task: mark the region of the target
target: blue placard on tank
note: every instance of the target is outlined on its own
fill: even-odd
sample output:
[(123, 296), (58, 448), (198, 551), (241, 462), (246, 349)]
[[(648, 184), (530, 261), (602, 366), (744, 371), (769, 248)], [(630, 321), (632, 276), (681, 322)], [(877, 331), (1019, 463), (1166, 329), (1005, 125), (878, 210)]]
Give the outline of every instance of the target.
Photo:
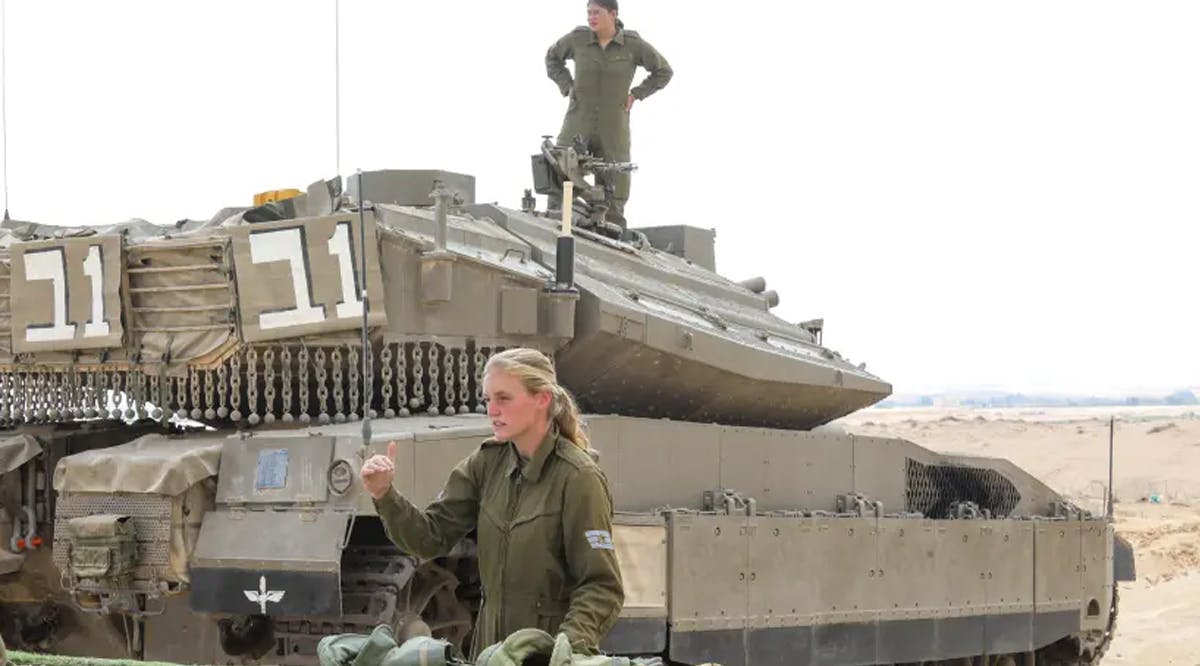
[(255, 490), (265, 490), (282, 489), (286, 485), (288, 462), (288, 449), (264, 449), (259, 452), (255, 486)]

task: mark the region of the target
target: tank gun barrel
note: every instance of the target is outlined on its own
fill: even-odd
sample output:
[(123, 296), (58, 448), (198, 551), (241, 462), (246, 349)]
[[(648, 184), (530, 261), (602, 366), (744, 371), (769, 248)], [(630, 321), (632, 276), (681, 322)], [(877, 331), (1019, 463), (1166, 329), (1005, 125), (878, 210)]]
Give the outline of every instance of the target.
[(639, 168), (635, 163), (629, 162), (610, 162), (597, 161), (588, 163), (589, 169), (595, 173), (614, 173), (631, 172), (635, 171)]

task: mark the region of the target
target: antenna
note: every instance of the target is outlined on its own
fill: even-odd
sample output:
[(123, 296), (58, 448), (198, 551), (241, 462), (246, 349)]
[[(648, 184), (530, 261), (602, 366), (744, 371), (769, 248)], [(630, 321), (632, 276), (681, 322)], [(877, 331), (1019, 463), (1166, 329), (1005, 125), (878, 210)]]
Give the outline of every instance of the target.
[(1109, 449), (1108, 472), (1108, 483), (1106, 503), (1106, 517), (1110, 523), (1113, 519), (1113, 473), (1115, 417), (1110, 415)]
[(335, 174), (341, 175), (340, 164), (340, 0), (334, 0), (335, 18), (335, 119)]
[(7, 85), (6, 57), (7, 43), (6, 29), (7, 25), (6, 12), (6, 0), (0, 0), (0, 131), (3, 135), (3, 159), (4, 221), (9, 220), (9, 199), (7, 163), (7, 150), (8, 146), (7, 137), (6, 91)]
[(368, 323), (369, 301), (367, 275), (366, 232), (364, 215), (362, 169), (357, 169), (358, 191), (358, 202), (360, 251), (359, 255), (361, 264), (360, 297), (362, 304), (362, 343), (363, 415), (363, 424), (362, 433), (364, 449), (369, 446), (371, 435), (371, 417), (373, 398), (373, 378), (369, 373), (369, 360), (372, 353), (368, 338)]

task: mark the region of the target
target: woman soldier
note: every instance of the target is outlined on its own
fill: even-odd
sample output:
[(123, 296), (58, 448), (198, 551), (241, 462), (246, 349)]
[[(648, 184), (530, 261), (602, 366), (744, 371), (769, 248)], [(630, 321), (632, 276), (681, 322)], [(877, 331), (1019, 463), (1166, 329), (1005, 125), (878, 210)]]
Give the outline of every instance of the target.
[[(642, 100), (666, 86), (673, 76), (673, 71), (666, 59), (635, 31), (626, 30), (618, 15), (618, 0), (590, 0), (587, 5), (588, 26), (576, 28), (553, 44), (547, 51), (545, 61), (548, 77), (557, 84), (562, 95), (571, 97), (557, 142), (558, 145), (571, 145), (576, 136), (582, 136), (591, 153), (607, 161), (625, 162), (630, 160), (630, 112), (635, 100)], [(606, 219), (625, 228), (624, 208), (630, 192), (630, 176), (628, 172), (619, 172), (601, 179), (613, 185), (614, 190)], [(637, 65), (649, 71), (649, 76), (636, 87), (630, 89)], [(567, 58), (575, 61), (574, 80), (565, 64)]]
[(553, 635), (565, 632), (577, 653), (598, 654), (600, 641), (614, 625), (625, 598), (611, 534), (613, 506), (605, 475), (587, 452), (589, 442), (580, 425), (578, 407), (569, 393), (558, 384), (549, 358), (534, 349), (511, 349), (492, 356), (485, 366), (483, 390), (494, 435), (454, 468), (437, 499), (421, 511), (393, 488), (396, 444), (390, 441), (386, 456), (374, 455), (365, 462), (360, 473), (390, 539), (405, 552), (424, 559), (446, 555), (471, 529), (477, 529), (478, 561), (485, 596), (469, 658), (473, 660), (480, 650), (523, 628), (539, 628)]

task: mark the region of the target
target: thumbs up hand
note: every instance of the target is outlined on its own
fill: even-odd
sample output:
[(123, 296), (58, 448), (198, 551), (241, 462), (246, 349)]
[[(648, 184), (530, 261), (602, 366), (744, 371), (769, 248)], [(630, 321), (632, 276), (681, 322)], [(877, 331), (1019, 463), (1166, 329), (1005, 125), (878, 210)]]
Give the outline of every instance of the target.
[(375, 499), (381, 499), (391, 489), (395, 471), (396, 444), (393, 440), (388, 445), (386, 456), (377, 454), (366, 460), (361, 469), (361, 476), (367, 492)]

